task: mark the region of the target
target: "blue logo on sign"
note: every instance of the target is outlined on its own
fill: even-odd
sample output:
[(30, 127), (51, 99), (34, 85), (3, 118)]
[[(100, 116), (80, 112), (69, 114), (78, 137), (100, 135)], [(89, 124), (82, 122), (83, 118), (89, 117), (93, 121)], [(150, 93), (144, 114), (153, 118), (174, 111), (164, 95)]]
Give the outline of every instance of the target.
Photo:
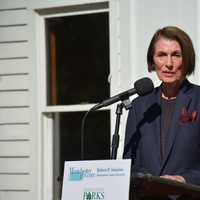
[(78, 181), (83, 179), (83, 174), (81, 170), (77, 170), (73, 168), (70, 168), (69, 179), (71, 181)]
[(71, 169), (70, 167), (69, 176), (69, 180), (72, 181), (79, 181), (83, 179), (84, 177), (91, 178), (95, 176), (95, 174), (91, 172), (93, 171), (90, 169), (81, 169), (83, 168), (76, 169), (72, 167)]

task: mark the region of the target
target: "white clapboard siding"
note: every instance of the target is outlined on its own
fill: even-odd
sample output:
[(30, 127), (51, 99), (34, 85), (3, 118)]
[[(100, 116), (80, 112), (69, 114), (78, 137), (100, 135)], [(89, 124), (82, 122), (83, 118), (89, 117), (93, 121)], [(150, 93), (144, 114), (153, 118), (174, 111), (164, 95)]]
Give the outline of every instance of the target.
[(30, 122), (30, 110), (29, 108), (25, 108), (21, 107), (23, 108), (1, 108), (0, 111), (0, 124), (15, 123), (26, 123)]
[(0, 59), (5, 58), (21, 57), (25, 57), (28, 56), (28, 43), (26, 42), (23, 42), (19, 43), (1, 43), (0, 46)]
[(18, 41), (21, 41), (28, 40), (28, 29), (27, 31), (28, 27), (26, 26), (13, 26), (9, 27), (0, 27), (0, 42)]
[(29, 173), (30, 167), (30, 158), (0, 158), (0, 171), (1, 175), (3, 173), (7, 174), (10, 173)]
[(5, 107), (22, 106), (28, 106), (29, 104), (29, 95), (28, 97), (29, 93), (26, 91), (11, 91), (7, 92), (6, 90), (6, 92), (2, 91), (1, 93), (0, 91), (0, 109), (1, 107)]
[(27, 200), (32, 199), (29, 192), (34, 188), (31, 188), (32, 184), (31, 157), (31, 137), (30, 114), (31, 116), (29, 93), (30, 95), (30, 85), (29, 80), (30, 76), (29, 69), (29, 52), (28, 19), (29, 21), (27, 5), (29, 0), (0, 0), (0, 200)]
[(28, 157), (30, 153), (30, 142), (28, 141), (0, 141), (0, 157)]
[(4, 174), (6, 175), (0, 174), (0, 190), (26, 190), (24, 189), (29, 190), (30, 188), (30, 176), (28, 175), (10, 175)]
[(29, 69), (28, 68), (28, 59), (24, 58), (26, 59), (12, 59), (0, 60), (0, 75), (5, 74), (10, 74), (23, 73), (27, 73)]
[(26, 75), (19, 75), (5, 76), (1, 76), (0, 74), (0, 91), (3, 90), (23, 90), (28, 89), (28, 75), (24, 74)]
[(30, 195), (29, 191), (0, 191), (0, 200), (27, 200), (31, 199), (30, 196)]
[(0, 0), (0, 10), (5, 9), (10, 9), (23, 8), (26, 4), (27, 0)]
[(8, 26), (12, 25), (27, 24), (28, 22), (28, 17), (27, 15), (28, 11), (24, 9), (20, 10), (12, 10), (4, 11), (0, 11), (0, 26)]
[(30, 138), (30, 128), (29, 124), (3, 124), (5, 125), (0, 125), (0, 140), (29, 140)]

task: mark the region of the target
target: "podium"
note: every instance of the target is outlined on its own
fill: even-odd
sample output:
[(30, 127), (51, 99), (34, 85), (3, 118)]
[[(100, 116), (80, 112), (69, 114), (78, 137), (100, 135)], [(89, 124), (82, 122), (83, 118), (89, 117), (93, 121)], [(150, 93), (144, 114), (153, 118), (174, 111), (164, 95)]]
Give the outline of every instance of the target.
[(138, 173), (140, 174), (133, 175), (131, 179), (130, 190), (130, 200), (140, 200), (144, 199), (148, 197), (153, 197), (153, 199), (162, 199), (163, 197), (172, 196), (180, 196), (180, 200), (189, 198), (190, 199), (200, 199), (200, 186), (184, 183), (163, 178), (162, 178), (148, 174), (142, 174)]

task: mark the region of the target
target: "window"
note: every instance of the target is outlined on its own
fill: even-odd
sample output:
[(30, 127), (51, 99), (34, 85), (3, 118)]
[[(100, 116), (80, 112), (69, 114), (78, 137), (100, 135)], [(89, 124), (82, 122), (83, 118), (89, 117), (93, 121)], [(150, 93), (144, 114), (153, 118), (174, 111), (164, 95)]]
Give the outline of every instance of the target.
[(47, 74), (48, 72), (47, 84), (48, 100), (47, 98), (48, 105), (63, 105), (80, 104), (97, 103), (109, 97), (109, 85), (108, 81), (109, 69), (109, 27), (108, 12), (103, 12), (101, 13), (97, 13), (80, 15), (50, 18), (46, 19), (46, 30), (48, 50), (47, 64)]
[[(44, 57), (41, 52), (42, 67), (41, 72), (41, 105), (43, 105), (41, 110), (43, 130), (42, 130), (44, 145), (43, 149), (44, 153), (44, 191), (45, 199), (53, 198), (54, 199), (60, 199), (64, 162), (66, 160), (81, 160), (81, 124), (84, 114), (95, 104), (110, 97), (111, 91), (111, 86), (108, 78), (111, 70), (110, 61), (110, 24), (108, 2), (92, 4), (68, 7), (53, 10), (40, 10), (39, 13), (42, 17), (44, 45)], [(89, 114), (86, 120), (84, 139), (84, 159), (90, 160), (93, 159), (108, 159), (110, 156), (111, 114), (111, 110), (109, 107), (99, 111), (93, 112)], [(52, 197), (49, 193), (50, 189), (52, 192)]]

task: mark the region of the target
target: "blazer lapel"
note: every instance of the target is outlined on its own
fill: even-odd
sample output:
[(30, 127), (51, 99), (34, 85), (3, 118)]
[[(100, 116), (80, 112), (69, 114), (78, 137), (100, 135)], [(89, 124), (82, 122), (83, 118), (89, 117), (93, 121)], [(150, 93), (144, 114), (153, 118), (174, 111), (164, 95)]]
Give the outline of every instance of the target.
[[(155, 142), (157, 149), (157, 157), (159, 162), (159, 166), (161, 166), (161, 145), (160, 140), (162, 139), (160, 139), (161, 123), (160, 124), (161, 120), (161, 114), (156, 118), (155, 125), (155, 130), (154, 134), (155, 138)], [(156, 102), (160, 108), (161, 111), (161, 88), (160, 86), (156, 96)]]
[[(149, 105), (151, 109), (150, 114), (152, 118), (150, 121), (151, 125), (151, 130), (148, 131), (151, 133), (152, 133), (152, 144), (155, 144), (154, 149), (155, 147), (155, 149), (152, 154), (152, 158), (157, 165), (155, 167), (158, 169), (154, 170), (158, 172), (160, 171), (161, 163), (161, 157), (160, 148), (161, 150), (160, 141), (160, 125), (161, 107), (161, 87), (157, 87), (159, 88), (156, 88), (155, 92), (151, 97), (151, 99), (148, 99), (148, 103), (147, 101), (148, 107)], [(150, 106), (149, 103), (149, 102), (151, 102)], [(152, 103), (153, 101), (153, 105)]]
[(179, 120), (181, 113), (182, 108), (184, 108), (184, 106), (187, 110), (189, 107), (189, 105), (191, 101), (191, 96), (188, 95), (189, 91), (188, 93), (189, 86), (192, 85), (186, 80), (183, 84), (183, 85), (176, 99), (175, 108), (174, 106), (174, 111), (172, 119), (171, 124), (169, 131), (168, 140), (167, 139), (166, 149), (164, 157), (162, 164), (161, 172), (164, 167), (170, 155), (170, 153), (172, 149), (175, 142), (176, 136), (178, 131)]

